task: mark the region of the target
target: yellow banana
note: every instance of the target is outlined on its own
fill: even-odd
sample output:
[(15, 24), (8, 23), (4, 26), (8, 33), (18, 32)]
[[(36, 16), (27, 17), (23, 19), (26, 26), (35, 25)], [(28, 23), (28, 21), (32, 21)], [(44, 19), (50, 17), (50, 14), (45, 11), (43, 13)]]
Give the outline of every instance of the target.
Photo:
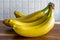
[(22, 17), (23, 16), (27, 16), (23, 13), (18, 11), (14, 11), (14, 14), (16, 18)]
[[(24, 24), (20, 25), (21, 23), (19, 23), (19, 21), (16, 20), (14, 22), (12, 21), (13, 19), (12, 20), (9, 20), (9, 23), (13, 25), (11, 25), (15, 32), (20, 35), (25, 36), (25, 37), (37, 37), (37, 36), (41, 36), (47, 33), (53, 28), (55, 22), (55, 20), (52, 12), (53, 12), (53, 3), (49, 3), (50, 5), (49, 5), (49, 12), (48, 12), (48, 15), (46, 15), (46, 17), (49, 17), (44, 21), (41, 24), (38, 22), (39, 24), (33, 26), (30, 26), (30, 25), (24, 25)], [(39, 21), (37, 20), (37, 21)], [(40, 20), (41, 20), (41, 19)], [(16, 21), (17, 21), (17, 22)], [(41, 21), (40, 22), (41, 22)]]
[(30, 27), (26, 26), (14, 25), (13, 24), (13, 29), (16, 33), (25, 37), (34, 37), (41, 36), (47, 33), (53, 28), (54, 24), (54, 19), (52, 17), (50, 20), (44, 23), (39, 26), (28, 26)]
[[(15, 18), (16, 19), (20, 20), (20, 18), (21, 16), (24, 16), (24, 19), (21, 20), (25, 20), (25, 23), (26, 21), (28, 22), (28, 21), (32, 21), (33, 20), (33, 21), (38, 18), (38, 17), (41, 18), (45, 13), (43, 13), (46, 12), (48, 10), (48, 6), (42, 10), (44, 10), (38, 11), (33, 13), (34, 14), (28, 15), (29, 17), (27, 17), (25, 18), (26, 15), (23, 14), (22, 12), (14, 11), (14, 14), (17, 18)], [(3, 21), (4, 24), (8, 26), (10, 26), (10, 24), (9, 24), (9, 19), (6, 19)], [(31, 18), (32, 17), (32, 18)], [(14, 18), (13, 18), (14, 19)], [(34, 20), (33, 20), (34, 19)]]
[(27, 16), (21, 17), (22, 18), (18, 18), (15, 20), (19, 20), (23, 22), (28, 22), (35, 21), (37, 19), (43, 17), (41, 16), (45, 16), (44, 15), (48, 9), (48, 6), (43, 9), (33, 13)]
[(40, 18), (37, 19), (37, 20), (30, 22), (21, 22), (20, 20), (14, 19), (10, 19), (10, 23), (12, 20), (13, 25), (15, 23), (17, 23), (20, 25), (24, 25), (22, 24), (27, 25), (33, 26), (43, 22), (44, 21), (48, 18), (49, 14), (48, 15), (49, 10), (46, 14), (45, 12), (45, 15)]
[[(36, 25), (43, 22), (44, 21), (49, 17), (47, 16), (49, 11), (49, 6), (48, 4), (48, 9), (46, 7), (45, 10), (44, 8), (45, 12), (43, 16), (40, 16), (36, 13), (34, 13), (38, 15), (34, 15), (32, 19), (31, 19), (29, 23), (29, 19), (26, 20), (28, 20), (27, 22), (24, 18), (25, 21), (22, 22), (21, 19), (11, 19), (9, 20), (13, 22), (11, 23), (18, 23), (20, 25), (24, 25), (22, 24), (26, 25), (30, 25), (31, 26)], [(25, 16), (25, 18), (27, 17), (31, 17), (29, 16)], [(43, 14), (41, 13), (37, 12), (40, 14)], [(40, 11), (43, 12), (44, 12), (44, 11)], [(35, 18), (38, 17), (40, 18)], [(22, 17), (22, 19), (23, 19), (23, 18)], [(35, 20), (32, 20), (33, 19)], [(47, 9), (47, 10), (46, 10), (46, 9)]]

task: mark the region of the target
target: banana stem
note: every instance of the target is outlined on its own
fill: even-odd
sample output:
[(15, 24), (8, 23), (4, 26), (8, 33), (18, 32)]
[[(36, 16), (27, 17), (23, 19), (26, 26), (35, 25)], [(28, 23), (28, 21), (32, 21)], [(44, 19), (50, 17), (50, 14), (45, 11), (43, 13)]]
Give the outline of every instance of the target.
[(52, 7), (54, 9), (55, 6), (54, 3), (50, 2), (49, 3), (48, 5)]

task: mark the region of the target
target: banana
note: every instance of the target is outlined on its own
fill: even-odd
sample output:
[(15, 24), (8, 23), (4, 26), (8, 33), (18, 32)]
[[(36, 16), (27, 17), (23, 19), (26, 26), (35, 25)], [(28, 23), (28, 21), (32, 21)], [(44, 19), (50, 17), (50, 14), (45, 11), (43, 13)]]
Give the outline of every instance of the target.
[(14, 25), (13, 26), (13, 30), (18, 34), (25, 37), (34, 37), (41, 36), (47, 33), (53, 28), (54, 24), (54, 19), (52, 17), (51, 20), (48, 21), (43, 24), (45, 25), (41, 24), (40, 26), (28, 26), (30, 27), (26, 26)]
[(45, 15), (40, 18), (37, 19), (37, 20), (30, 22), (22, 22), (19, 20), (14, 19), (10, 19), (10, 23), (12, 20), (13, 25), (15, 23), (17, 23), (20, 25), (24, 25), (22, 24), (27, 25), (33, 26), (38, 24), (41, 23), (47, 19), (49, 14), (48, 15), (49, 10)]
[[(14, 11), (14, 14), (16, 18), (21, 18), (19, 17), (27, 16), (21, 12), (17, 11)], [(3, 22), (4, 24), (10, 27), (12, 25), (9, 24), (9, 20), (12, 19), (12, 18), (8, 19), (5, 19)]]
[[(28, 22), (28, 21), (32, 21), (32, 20), (34, 21), (35, 19), (37, 19), (37, 18), (41, 18), (45, 13), (44, 12), (46, 12), (48, 10), (48, 6), (46, 7), (42, 10), (41, 11), (38, 11), (33, 13), (34, 14), (28, 15), (29, 17), (27, 17), (25, 18), (26, 15), (23, 14), (22, 12), (19, 12), (19, 11), (14, 11), (14, 14), (17, 18), (15, 18), (15, 19), (18, 19), (19, 20), (21, 19), (21, 16), (24, 16), (24, 18), (22, 20), (24, 21), (25, 20), (25, 23), (26, 21)], [(3, 22), (5, 25), (10, 26), (10, 24), (9, 24), (9, 19), (5, 19)], [(11, 19), (11, 18), (10, 18)], [(13, 18), (14, 19), (14, 18)], [(34, 19), (34, 20), (33, 20)], [(30, 23), (31, 24), (31, 23)]]
[[(55, 22), (55, 20), (53, 14), (53, 10), (54, 6), (53, 8), (53, 3), (49, 3), (49, 12), (47, 13), (46, 14), (47, 19), (41, 23), (40, 24), (41, 21), (37, 23), (40, 23), (32, 26), (24, 24), (21, 25), (20, 21), (16, 20), (13, 22), (13, 18), (12, 20), (9, 20), (9, 23), (13, 25), (11, 25), (13, 29), (16, 33), (25, 37), (34, 37), (41, 36), (48, 33), (54, 26)], [(37, 19), (36, 21), (38, 21)], [(45, 15), (44, 16), (45, 18)], [(41, 20), (41, 19), (40, 18), (40, 20)]]
[(27, 16), (21, 17), (22, 18), (18, 18), (15, 20), (19, 20), (23, 22), (29, 22), (34, 21), (39, 18), (40, 18), (45, 15), (46, 11), (48, 10), (48, 6), (47, 5), (44, 9), (37, 11)]
[(22, 17), (23, 16), (27, 16), (21, 12), (18, 11), (14, 11), (14, 14), (16, 18)]
[[(19, 19), (10, 19), (10, 22), (11, 20), (13, 24), (16, 23), (20, 24), (18, 25), (24, 25), (22, 24), (27, 25), (33, 26), (36, 25), (40, 23), (40, 24), (47, 19), (49, 14), (48, 15), (49, 9), (49, 7), (50, 3), (48, 6), (48, 12), (45, 8), (46, 13), (44, 13), (44, 15), (40, 17), (38, 16), (40, 15), (36, 16), (32, 16), (34, 17), (32, 19), (34, 18), (34, 20), (29, 20), (31, 21), (29, 22), (25, 20), (25, 23), (23, 20), (23, 22)], [(36, 17), (39, 17), (39, 18), (36, 19)], [(42, 13), (38, 13), (40, 14)], [(41, 10), (41, 12), (42, 12), (42, 11)], [(28, 15), (28, 17), (29, 17), (29, 16)], [(26, 18), (26, 17), (25, 16), (25, 18)]]
[[(21, 24), (27, 24), (27, 22), (31, 22), (31, 23), (29, 23), (29, 25), (33, 25), (32, 23), (34, 23), (35, 26), (36, 22), (39, 22), (40, 20), (39, 21), (36, 21), (37, 20), (41, 18), (44, 19), (44, 17), (42, 18), (42, 16), (44, 16), (49, 8), (50, 8), (48, 7), (49, 5), (42, 10), (35, 12), (27, 16), (21, 17), (21, 18), (17, 18), (12, 20), (11, 18), (10, 21), (13, 21), (14, 22), (14, 21), (17, 22), (17, 21), (14, 20), (17, 20), (21, 22)], [(32, 22), (32, 21), (36, 21), (36, 22)], [(45, 20), (43, 20), (41, 22)], [(25, 23), (26, 22), (26, 23)]]

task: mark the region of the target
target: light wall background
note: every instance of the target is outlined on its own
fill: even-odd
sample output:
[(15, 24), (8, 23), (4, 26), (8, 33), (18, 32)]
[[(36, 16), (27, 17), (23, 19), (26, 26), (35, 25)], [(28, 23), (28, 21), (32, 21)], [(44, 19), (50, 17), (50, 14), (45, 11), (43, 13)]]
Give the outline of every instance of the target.
[(0, 20), (3, 20), (7, 18), (15, 18), (14, 13), (15, 10), (23, 12), (23, 13), (28, 15), (29, 14), (35, 11), (41, 10), (42, 9), (47, 6), (47, 5), (49, 2), (53, 2), (55, 5), (55, 9), (54, 14), (56, 21), (60, 21), (60, 0), (0, 0)]

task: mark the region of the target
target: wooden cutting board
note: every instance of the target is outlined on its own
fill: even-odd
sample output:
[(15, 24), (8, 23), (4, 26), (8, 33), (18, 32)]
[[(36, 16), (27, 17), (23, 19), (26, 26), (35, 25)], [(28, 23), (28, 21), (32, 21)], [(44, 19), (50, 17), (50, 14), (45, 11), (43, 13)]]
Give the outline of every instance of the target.
[(30, 38), (26, 37), (23, 37), (15, 33), (13, 29), (3, 24), (1, 20), (0, 22), (0, 40), (60, 40), (60, 24), (55, 24), (54, 28), (47, 34), (39, 37), (34, 37)]

